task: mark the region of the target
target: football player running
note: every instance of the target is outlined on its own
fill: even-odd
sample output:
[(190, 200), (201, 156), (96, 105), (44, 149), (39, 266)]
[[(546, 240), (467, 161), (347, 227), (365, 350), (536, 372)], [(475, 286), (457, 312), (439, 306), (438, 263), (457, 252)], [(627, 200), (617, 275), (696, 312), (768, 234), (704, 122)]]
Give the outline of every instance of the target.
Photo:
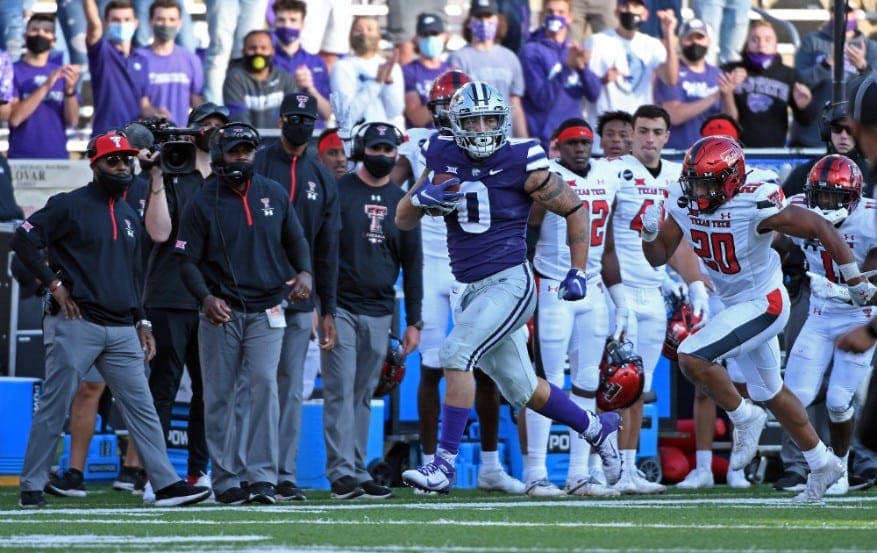
[[(417, 403), (420, 437), (424, 465), (432, 462), (435, 456), (440, 409), (439, 385), (443, 376), (438, 354), (442, 342), (446, 337), (451, 305), (460, 287), (451, 273), (447, 247), (447, 233), (444, 220), (439, 217), (426, 217), (421, 222), (424, 264), (423, 327), (420, 346), (422, 363), (417, 395)], [(476, 487), (485, 491), (499, 491), (511, 494), (522, 494), (525, 490), (524, 484), (506, 473), (499, 459), (498, 442), (500, 399), (495, 383), (481, 370), (477, 369), (472, 373), (476, 382), (476, 410), (480, 421), (481, 460)], [(432, 84), (427, 106), (433, 117), (435, 128), (409, 128), (406, 132), (408, 140), (400, 146), (393, 182), (405, 182), (421, 174), (426, 164), (420, 148), (437, 133), (451, 135), (450, 124), (446, 110), (455, 91), (472, 80), (461, 70), (451, 69), (438, 76)]]
[[(611, 271), (618, 278), (618, 260), (615, 254), (610, 212), (618, 189), (617, 169), (611, 161), (590, 159), (594, 133), (584, 118), (565, 119), (553, 133), (561, 159), (549, 162), (549, 169), (574, 191), (590, 217), (590, 239), (587, 265), (585, 270), (589, 292), (585, 298), (575, 301), (558, 299), (557, 291), (571, 264), (566, 220), (560, 215), (548, 211), (539, 203), (533, 205), (528, 224), (528, 241), (536, 241), (533, 264), (537, 277), (538, 298), (536, 319), (537, 363), (548, 382), (561, 389), (564, 384), (564, 366), (568, 355), (572, 383), (571, 400), (582, 409), (592, 411), (596, 409), (595, 395), (599, 385), (599, 365), (609, 330), (606, 290), (601, 279), (601, 271)], [(571, 430), (569, 466), (565, 489), (561, 490), (548, 480), (546, 459), (551, 420), (532, 410), (526, 410), (527, 466), (524, 479), (527, 485), (527, 494), (536, 498), (563, 495), (598, 496), (620, 495), (617, 491), (600, 483), (598, 477), (589, 473), (590, 444), (576, 438), (575, 430)], [(617, 284), (607, 292), (616, 300), (616, 317), (626, 318), (628, 313), (621, 284)], [(619, 334), (623, 325), (617, 325)]]
[(772, 183), (744, 183), (746, 171), (743, 150), (729, 137), (714, 136), (698, 140), (685, 154), (679, 190), (674, 188), (666, 206), (668, 217), (660, 224), (660, 206), (649, 207), (643, 215), (643, 253), (653, 266), (664, 264), (684, 238), (704, 263), (726, 309), (714, 316), (695, 334), (689, 336), (678, 347), (679, 367), (692, 382), (701, 387), (726, 411), (735, 426), (730, 461), (732, 471), (743, 467), (754, 457), (766, 418), (765, 410), (742, 398), (718, 361), (737, 356), (752, 400), (764, 403), (800, 447), (811, 470), (805, 490), (794, 498), (798, 501), (818, 501), (843, 472), (843, 463), (817, 436), (799, 399), (782, 383), (778, 336), (789, 318), (789, 300), (782, 282), (779, 256), (771, 247), (771, 230), (808, 239), (818, 239), (846, 281), (853, 301), (860, 306), (868, 301), (876, 289), (860, 274), (854, 255), (838, 232), (828, 220), (802, 207), (788, 204), (780, 188)]
[[(832, 448), (843, 461), (844, 475), (826, 492), (830, 495), (841, 495), (850, 491), (847, 470), (848, 455), (855, 423), (852, 397), (868, 373), (876, 345), (861, 353), (844, 352), (836, 348), (835, 341), (846, 332), (868, 321), (872, 309), (851, 303), (846, 287), (841, 284), (839, 269), (818, 240), (779, 236), (774, 245), (786, 250), (796, 246), (802, 249), (810, 269), (811, 291), (809, 313), (789, 355), (784, 376), (785, 384), (805, 406), (810, 405), (819, 393), (825, 371), (831, 366), (825, 403), (829, 419), (829, 433)], [(790, 203), (810, 209), (834, 225), (850, 246), (857, 264), (872, 270), (877, 264), (877, 228), (874, 224), (875, 202), (861, 197), (863, 177), (857, 164), (846, 156), (834, 154), (821, 158), (811, 170), (803, 193), (790, 198)]]
[(615, 413), (597, 414), (577, 407), (561, 389), (535, 376), (526, 350), (524, 325), (534, 311), (536, 297), (535, 282), (526, 257), (525, 229), (531, 205), (535, 201), (565, 218), (572, 263), (557, 292), (566, 301), (585, 298), (587, 285), (585, 270), (589, 245), (588, 216), (575, 192), (558, 177), (548, 171), (548, 158), (536, 142), (509, 143), (511, 116), (508, 104), (495, 88), (477, 80), (463, 86), (453, 96), (448, 112), (453, 136), (439, 136), (425, 147), (426, 166), (436, 173), (452, 173), (458, 176), (433, 186), (422, 177), (399, 203), (395, 223), (402, 229), (415, 228), (426, 210), (444, 210), (448, 233), (448, 247), (454, 278), (466, 285), (455, 308), (455, 326), (438, 351), (446, 382), (439, 449), (433, 462), (402, 473), (404, 483), (421, 489), (449, 493), (455, 478), (455, 460), (474, 397), (474, 382), (468, 372), (478, 366), (496, 382), (502, 394), (515, 407), (528, 407), (569, 426), (599, 451), (607, 480), (614, 484), (621, 470), (621, 458), (616, 447), (620, 417)]
[[(709, 316), (708, 295), (696, 258), (687, 246), (682, 247), (669, 262), (690, 286), (686, 287), (670, 278), (663, 266), (651, 266), (643, 255), (641, 244), (642, 213), (650, 206), (660, 205), (666, 197), (668, 189), (678, 181), (681, 165), (661, 158), (662, 150), (669, 138), (670, 117), (666, 110), (657, 105), (643, 105), (633, 115), (632, 152), (620, 158), (617, 169), (620, 186), (616, 198), (613, 216), (613, 233), (620, 266), (620, 278), (614, 275), (604, 275), (604, 283), (610, 290), (623, 281), (621, 293), (611, 294), (617, 310), (625, 296), (630, 315), (625, 319), (616, 317), (616, 326), (625, 325), (621, 329), (634, 344), (636, 353), (642, 358), (645, 376), (644, 393), (651, 390), (654, 371), (659, 359), (666, 332), (667, 314), (661, 288), (666, 295), (688, 296), (695, 315), (703, 320)], [(625, 462), (621, 477), (615, 488), (623, 494), (650, 494), (664, 492), (665, 486), (646, 479), (635, 463), (642, 420), (644, 400), (642, 396), (631, 406), (622, 411), (623, 427), (619, 437), (619, 446)], [(617, 327), (614, 334), (621, 334)]]

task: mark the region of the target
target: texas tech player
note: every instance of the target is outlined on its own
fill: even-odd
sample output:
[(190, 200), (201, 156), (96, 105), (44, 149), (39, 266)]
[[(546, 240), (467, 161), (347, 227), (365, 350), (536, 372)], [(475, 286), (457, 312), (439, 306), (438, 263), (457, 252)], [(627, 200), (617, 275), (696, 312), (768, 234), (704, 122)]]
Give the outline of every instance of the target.
[(849, 284), (856, 303), (865, 303), (873, 293), (873, 287), (860, 275), (852, 252), (834, 227), (826, 219), (799, 206), (787, 205), (781, 189), (774, 183), (744, 183), (746, 171), (743, 150), (730, 138), (718, 136), (699, 139), (685, 155), (681, 180), (683, 195), (673, 194), (666, 205), (668, 215), (659, 231), (660, 208), (651, 206), (643, 215), (643, 252), (653, 267), (665, 263), (684, 237), (703, 262), (726, 309), (711, 318), (700, 331), (684, 340), (677, 349), (681, 371), (726, 410), (735, 427), (729, 468), (740, 469), (754, 457), (767, 413), (739, 395), (718, 360), (737, 356), (744, 375), (751, 400), (765, 403), (802, 450), (811, 470), (806, 489), (795, 498), (801, 501), (817, 501), (843, 473), (842, 461), (819, 440), (800, 402), (781, 381), (778, 333), (782, 331), (789, 317), (789, 300), (782, 282), (779, 255), (770, 247), (772, 231), (808, 238), (818, 238)]
[(576, 194), (556, 176), (547, 171), (548, 161), (540, 145), (530, 142), (510, 144), (511, 121), (509, 105), (494, 87), (478, 81), (466, 84), (454, 94), (448, 111), (453, 137), (438, 136), (426, 150), (427, 166), (437, 173), (453, 173), (459, 177), (436, 184), (418, 182), (410, 193), (400, 201), (396, 217), (399, 228), (414, 228), (426, 210), (444, 209), (452, 271), (456, 279), (466, 284), (454, 313), (455, 326), (439, 351), (447, 386), (443, 407), (441, 440), (434, 462), (403, 473), (404, 483), (426, 490), (447, 493), (453, 484), (455, 458), (474, 398), (473, 382), (467, 373), (477, 366), (491, 377), (511, 404), (520, 408), (525, 405), (571, 427), (596, 448), (601, 455), (607, 479), (617, 480), (621, 462), (617, 449), (618, 414), (610, 413), (599, 416), (576, 407), (562, 390), (534, 376), (521, 331), (535, 308), (535, 286), (526, 256), (525, 228), (531, 205), (535, 201), (566, 218), (572, 263), (557, 292), (568, 300), (582, 299), (586, 293), (585, 269), (589, 244), (588, 219)]
[[(632, 154), (621, 157), (618, 167), (619, 188), (613, 219), (614, 238), (620, 264), (620, 275), (630, 312), (625, 335), (634, 343), (636, 353), (642, 357), (645, 376), (644, 392), (651, 390), (653, 374), (660, 355), (665, 335), (667, 317), (661, 287), (667, 275), (663, 266), (652, 267), (642, 254), (641, 241), (642, 213), (650, 206), (661, 205), (666, 197), (668, 188), (677, 184), (681, 168), (681, 164), (661, 159), (661, 152), (669, 137), (670, 117), (663, 108), (653, 105), (640, 106), (633, 116)], [(663, 485), (649, 481), (636, 469), (635, 460), (642, 419), (643, 397), (622, 413), (624, 420), (619, 442), (625, 461), (621, 478), (616, 487), (621, 493), (659, 493), (665, 490)], [(685, 266), (676, 265), (685, 280), (692, 283), (690, 294), (693, 307), (697, 315), (703, 317), (708, 315), (708, 297), (696, 261), (688, 250)], [(617, 279), (606, 278), (605, 284), (610, 287), (620, 283)]]
[[(805, 406), (810, 405), (819, 393), (825, 371), (832, 365), (825, 402), (828, 413), (831, 446), (843, 460), (845, 470), (854, 425), (853, 396), (863, 379), (868, 375), (875, 346), (860, 354), (837, 350), (835, 342), (842, 334), (868, 321), (873, 312), (872, 307), (859, 307), (829, 291), (847, 292), (843, 285), (829, 286), (826, 281), (836, 284), (842, 282), (837, 266), (819, 240), (791, 237), (784, 239), (803, 250), (811, 275), (811, 293), (809, 314), (791, 350), (786, 366), (784, 382)], [(823, 157), (811, 169), (803, 193), (792, 197), (790, 203), (808, 208), (827, 219), (837, 228), (852, 251), (858, 265), (873, 269), (877, 258), (877, 228), (874, 224), (876, 203), (872, 200), (861, 198), (863, 176), (857, 164), (845, 156), (835, 154)], [(844, 494), (850, 489), (846, 472), (827, 492), (831, 495)]]
[[(612, 235), (611, 210), (618, 187), (617, 171), (610, 160), (590, 160), (593, 132), (585, 119), (573, 118), (563, 122), (553, 133), (560, 153), (560, 161), (550, 161), (549, 169), (575, 191), (590, 217), (590, 244), (586, 271), (589, 293), (584, 299), (566, 302), (558, 297), (557, 291), (571, 264), (565, 219), (537, 204), (533, 206), (528, 224), (528, 235), (538, 235), (533, 263), (537, 278), (538, 296), (536, 320), (537, 365), (548, 382), (560, 388), (564, 386), (564, 366), (568, 355), (572, 381), (571, 400), (583, 410), (596, 410), (595, 395), (599, 385), (599, 365), (609, 330), (607, 300), (601, 277), (604, 254), (611, 271), (619, 273)], [(588, 466), (590, 445), (573, 434), (570, 440), (570, 460), (565, 490), (558, 489), (547, 479), (546, 454), (551, 420), (531, 410), (526, 410), (526, 421), (528, 462), (524, 480), (527, 484), (527, 494), (535, 497), (556, 496), (565, 494), (598, 496), (619, 495), (614, 489), (601, 484), (597, 478), (590, 475)], [(627, 308), (623, 305), (616, 312), (627, 317)], [(616, 290), (623, 297), (620, 284)]]

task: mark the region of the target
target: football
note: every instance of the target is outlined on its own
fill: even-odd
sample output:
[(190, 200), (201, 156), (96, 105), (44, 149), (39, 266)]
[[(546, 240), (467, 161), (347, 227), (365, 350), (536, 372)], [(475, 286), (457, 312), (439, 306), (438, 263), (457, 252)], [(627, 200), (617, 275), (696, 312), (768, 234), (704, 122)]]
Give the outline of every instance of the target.
[[(438, 173), (433, 176), (431, 183), (434, 185), (438, 185), (444, 183), (444, 182), (453, 178), (458, 178), (456, 174), (450, 173)], [(449, 192), (457, 192), (461, 188), (459, 183), (451, 186), (446, 189)]]

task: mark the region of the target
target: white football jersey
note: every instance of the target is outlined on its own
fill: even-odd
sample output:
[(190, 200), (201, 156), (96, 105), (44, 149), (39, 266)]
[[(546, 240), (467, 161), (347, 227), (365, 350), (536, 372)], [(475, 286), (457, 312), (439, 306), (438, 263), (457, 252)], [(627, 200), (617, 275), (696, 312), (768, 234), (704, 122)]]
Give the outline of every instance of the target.
[[(874, 224), (874, 219), (877, 212), (877, 204), (874, 200), (862, 198), (853, 210), (837, 228), (852, 251), (856, 262), (861, 268), (871, 249), (877, 247), (877, 228)], [(837, 264), (831, 257), (818, 239), (807, 240), (798, 237), (790, 236), (792, 240), (804, 253), (808, 265), (809, 271), (824, 276), (830, 281), (836, 283), (843, 282)], [(861, 308), (834, 298), (822, 307), (829, 310), (839, 310), (845, 312), (860, 311)], [(788, 199), (792, 204), (807, 208), (803, 192)]]
[(642, 222), (641, 217), (647, 207), (654, 204), (661, 205), (667, 196), (669, 187), (679, 189), (678, 181), (681, 174), (681, 164), (662, 159), (660, 172), (656, 178), (633, 155), (627, 155), (611, 163), (617, 170), (620, 187), (617, 194), (613, 225), (615, 244), (618, 255), (623, 284), (633, 287), (644, 288), (660, 287), (664, 274), (664, 266), (653, 268), (643, 255), (641, 238)]
[(765, 296), (770, 292), (783, 285), (780, 258), (771, 245), (773, 232), (759, 233), (756, 229), (763, 220), (777, 213), (786, 206), (786, 200), (781, 188), (776, 183), (746, 182), (735, 196), (712, 213), (694, 213), (677, 205), (677, 200), (681, 195), (681, 187), (674, 187), (666, 204), (667, 214), (677, 222), (695, 253), (701, 258), (709, 276), (715, 285), (716, 293), (725, 305), (729, 306)]
[[(445, 260), (450, 264), (447, 247), (447, 228), (443, 217), (433, 217), (427, 215), (421, 218), (421, 232), (423, 255), (432, 259)], [(434, 129), (418, 128), (411, 128), (406, 131), (406, 140), (398, 147), (398, 154), (407, 158), (411, 166), (413, 177), (412, 184), (417, 181), (426, 167), (422, 149), (426, 147), (429, 140), (438, 132)]]
[[(557, 173), (561, 179), (575, 190), (590, 218), (590, 240), (586, 270), (588, 282), (599, 280), (602, 267), (602, 256), (606, 235), (607, 225), (618, 188), (617, 172), (611, 167), (612, 163), (604, 159), (592, 159), (587, 176), (583, 177), (568, 169), (555, 160), (550, 162), (549, 171)], [(534, 257), (534, 267), (538, 273), (548, 278), (560, 281), (564, 279), (571, 266), (571, 259), (567, 236), (566, 219), (552, 212), (547, 212), (542, 223)]]

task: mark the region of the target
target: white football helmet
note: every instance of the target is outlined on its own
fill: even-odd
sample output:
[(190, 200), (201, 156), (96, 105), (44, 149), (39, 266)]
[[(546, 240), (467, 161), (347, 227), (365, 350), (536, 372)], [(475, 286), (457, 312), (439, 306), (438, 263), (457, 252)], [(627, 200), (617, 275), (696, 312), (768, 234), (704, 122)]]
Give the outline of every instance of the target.
[(474, 81), (464, 85), (454, 93), (447, 112), (456, 144), (474, 158), (482, 159), (490, 156), (507, 142), (511, 129), (510, 108), (498, 90), (482, 81)]

